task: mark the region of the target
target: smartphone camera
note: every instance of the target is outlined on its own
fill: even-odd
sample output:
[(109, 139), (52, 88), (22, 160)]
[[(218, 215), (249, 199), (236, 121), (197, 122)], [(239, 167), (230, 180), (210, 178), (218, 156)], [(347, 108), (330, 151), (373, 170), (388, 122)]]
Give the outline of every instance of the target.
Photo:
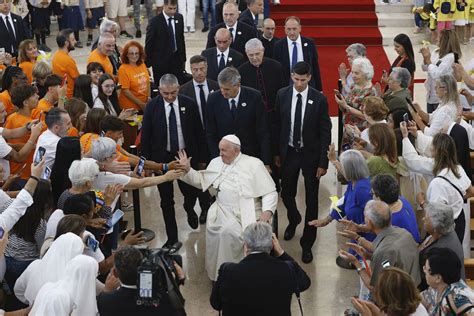
[(34, 160), (34, 165), (38, 165), (39, 163), (42, 159), (44, 155), (46, 150), (45, 148), (40, 146), (37, 151)]
[(144, 166), (145, 164), (146, 158), (142, 156), (141, 158), (140, 156), (140, 159), (138, 163), (137, 170), (137, 175), (141, 176), (144, 170)]
[(404, 113), (406, 114), (403, 114), (403, 119), (406, 124), (410, 123), (409, 122), (409, 118), (408, 113)]

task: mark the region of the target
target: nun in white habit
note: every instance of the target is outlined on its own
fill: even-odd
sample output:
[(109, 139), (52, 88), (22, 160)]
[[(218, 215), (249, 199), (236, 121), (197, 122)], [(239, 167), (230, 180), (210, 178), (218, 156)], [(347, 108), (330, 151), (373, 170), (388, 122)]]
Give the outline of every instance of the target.
[(209, 164), (206, 170), (196, 171), (190, 167), (190, 160), (184, 151), (179, 153), (179, 162), (186, 173), (181, 180), (204, 191), (209, 190), (211, 194), (216, 194), (216, 200), (208, 211), (206, 229), (206, 256), (205, 264), (210, 280), (217, 280), (219, 266), (225, 262), (238, 262), (244, 257), (242, 232), (250, 224), (259, 220), (270, 222), (277, 205), (278, 199), (275, 184), (263, 163), (257, 158), (240, 153), (240, 140), (234, 135), (226, 135), (219, 143), (220, 156), (213, 159)]

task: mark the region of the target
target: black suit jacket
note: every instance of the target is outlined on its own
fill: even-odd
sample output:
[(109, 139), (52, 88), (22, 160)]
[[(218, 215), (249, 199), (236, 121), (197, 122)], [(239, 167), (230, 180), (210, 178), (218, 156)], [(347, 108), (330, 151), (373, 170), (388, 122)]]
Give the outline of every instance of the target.
[[(146, 107), (143, 119), (141, 142), (141, 150), (143, 156), (156, 162), (161, 162), (165, 161), (167, 153), (167, 125), (164, 99), (159, 95), (151, 100)], [(205, 141), (205, 137), (196, 103), (188, 97), (183, 95), (178, 95), (179, 111), (182, 132), (185, 144), (185, 148), (188, 156), (195, 157), (196, 161), (192, 162), (194, 169), (198, 162), (206, 162)]]
[(19, 44), (24, 40), (28, 38), (29, 32), (25, 25), (22, 18), (16, 14), (10, 13), (11, 17), (11, 22), (13, 22), (15, 35), (15, 38), (13, 38), (9, 35), (7, 27), (3, 19), (0, 19), (0, 47), (5, 48), (5, 52), (10, 54), (13, 56), (17, 57), (18, 49)]
[[(180, 94), (184, 95), (192, 99), (196, 104), (197, 106), (198, 102), (197, 99), (200, 97), (196, 95), (196, 92), (194, 86), (194, 82), (195, 81), (191, 80), (187, 82), (187, 83), (180, 87)], [(209, 94), (220, 89), (218, 83), (215, 81), (208, 79), (207, 78), (207, 83), (209, 90)], [(207, 109), (207, 107), (204, 111), (205, 114)], [(203, 129), (205, 129), (205, 126), (203, 126)]]
[(172, 316), (185, 315), (184, 311), (178, 312), (172, 308), (166, 296), (158, 307), (150, 306), (142, 306), (136, 304), (136, 289), (132, 289), (121, 287), (119, 289), (109, 293), (101, 293), (97, 298), (97, 307), (101, 316), (128, 316), (132, 315), (149, 316)]
[(265, 50), (264, 56), (270, 58), (274, 58), (273, 56), (274, 48), (274, 44), (280, 39), (275, 37), (274, 37), (270, 40), (265, 39), (262, 34), (259, 38), (262, 42), (263, 46), (264, 46)]
[[(239, 52), (246, 57), (245, 50), (245, 45), (247, 41), (258, 36), (255, 28), (244, 23), (238, 22), (237, 21), (235, 35), (233, 43), (231, 44), (231, 48), (233, 48)], [(222, 28), (226, 28), (225, 23), (220, 23), (213, 27), (208, 34), (208, 38), (207, 42), (206, 49), (216, 46), (214, 37), (218, 29)]]
[[(318, 168), (318, 167), (327, 169), (328, 165), (327, 151), (331, 140), (331, 130), (332, 126), (330, 118), (328, 114), (328, 105), (326, 97), (318, 91), (308, 86), (308, 95), (303, 120), (302, 136), (304, 149), (303, 152), (303, 167)], [(275, 121), (273, 136), (274, 151), (278, 153), (283, 167), (286, 158), (289, 142), (289, 137), (291, 126), (291, 110), (293, 91), (293, 86), (288, 86), (278, 91), (275, 109)]]
[[(254, 28), (256, 28), (255, 24), (254, 23), (255, 21), (251, 12), (247, 7), (240, 15), (238, 21), (246, 24)], [(263, 14), (262, 13), (259, 17), (259, 18), (263, 18)]]
[[(219, 270), (218, 278), (213, 288), (210, 301), (214, 309), (223, 311), (223, 316), (287, 316), (291, 315), (291, 299), (296, 287), (297, 282), (301, 292), (309, 288), (311, 282), (308, 276), (296, 263), (289, 255), (284, 254), (277, 259), (265, 253), (250, 254), (239, 263), (224, 263)], [(294, 272), (291, 271), (289, 266), (286, 261), (292, 262), (294, 268)]]
[(240, 94), (238, 104), (236, 119), (233, 119), (230, 109), (229, 101), (224, 98), (220, 91), (215, 92), (209, 95), (207, 105), (207, 124), (206, 128), (207, 142), (211, 158), (216, 158), (219, 154), (218, 144), (221, 138), (229, 134), (234, 134), (241, 140), (241, 149), (242, 153), (259, 158), (266, 164), (270, 164), (271, 159), (270, 152), (270, 139), (262, 97), (260, 92), (251, 88), (241, 86)]
[[(207, 74), (207, 78), (216, 81), (219, 73), (218, 69), (217, 54), (217, 49), (214, 47), (201, 51), (202, 56), (206, 57), (208, 66)], [(229, 48), (229, 55), (227, 60), (226, 67), (232, 66), (238, 68), (244, 61), (244, 56), (235, 49)]]
[[(172, 64), (173, 59), (172, 58), (175, 53), (173, 53), (171, 45), (171, 36), (168, 30), (168, 22), (162, 12), (160, 14), (151, 19), (147, 27), (145, 43), (146, 63), (147, 67), (155, 67), (168, 69), (171, 66), (177, 66)], [(175, 32), (177, 53), (182, 64), (186, 61), (186, 52), (184, 36), (184, 27), (183, 16), (177, 12), (174, 17), (175, 25)], [(155, 78), (155, 80), (159, 80), (159, 78)]]
[[(322, 84), (320, 74), (320, 70), (318, 60), (318, 56), (316, 47), (315, 43), (312, 39), (301, 36), (301, 41), (303, 53), (304, 61), (310, 64), (312, 72), (312, 78), (310, 82), (310, 86), (311, 86), (319, 91), (322, 91)], [(288, 51), (288, 47), (287, 36), (275, 42), (274, 47), (273, 58), (279, 61), (282, 65), (284, 77), (290, 82), (291, 66), (290, 56)]]

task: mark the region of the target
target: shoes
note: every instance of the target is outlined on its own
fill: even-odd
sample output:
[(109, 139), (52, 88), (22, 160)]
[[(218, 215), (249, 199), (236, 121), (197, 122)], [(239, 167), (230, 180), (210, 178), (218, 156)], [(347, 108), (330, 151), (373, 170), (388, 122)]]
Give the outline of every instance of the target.
[(119, 38), (124, 39), (133, 39), (133, 36), (127, 32), (125, 31), (121, 31), (123, 32), (120, 32)]
[(204, 224), (206, 223), (207, 215), (207, 210), (203, 210), (199, 217), (199, 222), (200, 224)]
[(356, 268), (353, 264), (349, 262), (340, 256), (339, 255), (336, 259), (336, 264), (341, 268), (351, 270), (355, 270)]
[(92, 42), (92, 40), (88, 39), (86, 43), (86, 46), (91, 46)]
[(208, 26), (204, 26), (204, 29), (203, 27), (202, 32), (208, 32), (209, 31), (209, 27)]
[(192, 211), (188, 213), (187, 221), (188, 221), (189, 226), (193, 229), (197, 229), (199, 225), (199, 222), (197, 214), (196, 214), (193, 209)]
[(299, 216), (299, 218), (296, 223), (297, 224), (289, 224), (285, 230), (284, 235), (284, 240), (290, 240), (294, 237), (296, 228), (297, 226), (301, 221), (301, 216)]
[(76, 48), (83, 48), (83, 44), (79, 41), (77, 41), (75, 45)]
[(195, 33), (195, 28), (194, 27), (190, 27), (189, 30), (190, 33)]
[(51, 52), (51, 49), (45, 44), (39, 46), (39, 50), (41, 50), (45, 52)]
[(170, 240), (166, 241), (164, 245), (160, 248), (167, 248), (169, 249), (173, 247), (178, 241), (168, 241)]
[(137, 30), (136, 33), (135, 37), (137, 38), (141, 38), (142, 37), (142, 33), (141, 30)]
[(313, 261), (313, 255), (311, 250), (304, 250), (303, 248), (302, 257), (302, 262), (306, 264), (307, 264)]

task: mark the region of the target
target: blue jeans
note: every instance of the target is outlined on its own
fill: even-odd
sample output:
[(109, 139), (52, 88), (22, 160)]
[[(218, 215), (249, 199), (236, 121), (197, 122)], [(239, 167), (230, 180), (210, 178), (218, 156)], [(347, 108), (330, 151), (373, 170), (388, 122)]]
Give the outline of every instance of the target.
[(418, 27), (422, 27), (422, 20), (419, 13), (415, 13), (414, 15), (415, 21), (415, 25)]
[[(14, 286), (16, 281), (20, 276), (26, 269), (34, 260), (26, 261), (17, 260), (11, 257), (5, 256), (6, 266), (6, 271), (4, 279), (5, 279), (11, 292), (13, 292)], [(27, 306), (17, 299), (13, 294), (9, 299), (8, 306), (8, 310), (16, 310), (24, 308)]]
[(265, 19), (269, 17), (270, 17), (270, 1), (272, 0), (264, 0), (264, 17)]
[(202, 9), (203, 17), (203, 21), (204, 27), (208, 27), (209, 25), (209, 21), (208, 16), (209, 8), (211, 11), (211, 27), (214, 27), (216, 24), (216, 0), (204, 0), (202, 1), (203, 7), (203, 11)]

